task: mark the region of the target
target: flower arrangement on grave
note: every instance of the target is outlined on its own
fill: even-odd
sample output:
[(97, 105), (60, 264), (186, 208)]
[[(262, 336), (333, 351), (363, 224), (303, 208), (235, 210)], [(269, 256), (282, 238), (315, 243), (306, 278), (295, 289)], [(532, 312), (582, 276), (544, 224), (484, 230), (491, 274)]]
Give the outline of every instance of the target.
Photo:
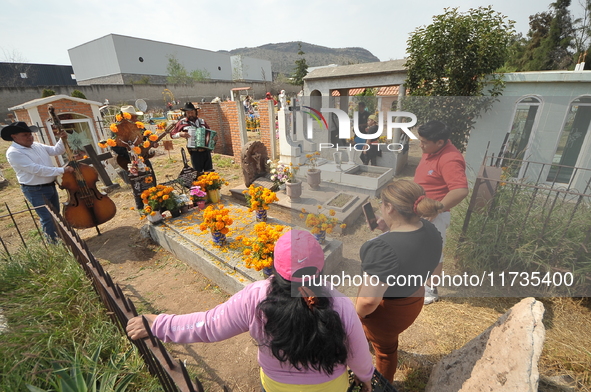
[(193, 203), (195, 203), (199, 201), (204, 201), (206, 196), (206, 192), (202, 190), (200, 186), (196, 185), (195, 185), (190, 188), (190, 193)]
[(198, 177), (197, 181), (193, 181), (193, 186), (199, 186), (203, 190), (208, 191), (221, 189), (222, 185), (229, 185), (217, 172), (209, 172)]
[(232, 218), (229, 215), (229, 210), (220, 204), (216, 207), (210, 204), (203, 212), (203, 220), (199, 227), (201, 231), (209, 230), (211, 233), (215, 243), (221, 246), (225, 244), (226, 236), (229, 231), (229, 227), (233, 222)]
[(287, 226), (279, 225), (271, 225), (264, 222), (259, 222), (254, 227), (255, 236), (242, 238), (243, 251), (244, 261), (247, 268), (254, 268), (257, 272), (265, 268), (271, 268), (273, 264), (273, 255), (275, 244), (281, 235), (283, 231)]
[(244, 190), (242, 194), (245, 194), (246, 199), (249, 206), (249, 211), (254, 211), (262, 209), (268, 210), (271, 203), (278, 201), (278, 199), (275, 192), (274, 192), (269, 189), (262, 186), (258, 186), (258, 187), (253, 184), (251, 184), (248, 189)]
[(245, 195), (247, 203), (249, 206), (249, 211), (255, 211), (257, 221), (266, 221), (267, 217), (267, 212), (270, 204), (279, 200), (275, 192), (274, 192), (269, 189), (262, 186), (258, 186), (258, 187), (253, 184), (251, 184), (248, 189), (244, 190), (243, 193)]
[[(336, 213), (333, 209), (329, 210), (328, 216), (323, 213), (309, 213), (304, 209), (302, 208), (300, 216), (301, 219), (305, 219), (305, 224), (310, 230), (313, 235), (320, 235), (323, 233), (328, 233), (330, 234), (333, 230), (339, 223), (338, 219), (334, 217)], [(340, 228), (345, 228), (347, 224), (340, 224)], [(322, 206), (318, 205), (318, 210), (322, 209)]]
[(141, 197), (144, 204), (144, 208), (141, 212), (145, 215), (152, 215), (163, 210), (167, 210), (171, 211), (179, 208), (179, 197), (171, 186), (157, 185), (142, 192)]
[(317, 171), (318, 164), (318, 160), (320, 156), (320, 152), (316, 150), (316, 152), (310, 154), (306, 154), (307, 162), (307, 164), (311, 167), (307, 170), (309, 171)]

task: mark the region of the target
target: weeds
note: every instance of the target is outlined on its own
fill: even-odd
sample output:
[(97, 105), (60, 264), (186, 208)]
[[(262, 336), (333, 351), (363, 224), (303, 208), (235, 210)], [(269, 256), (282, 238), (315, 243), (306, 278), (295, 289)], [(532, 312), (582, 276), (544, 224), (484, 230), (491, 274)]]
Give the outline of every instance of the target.
[[(538, 271), (542, 273), (571, 272), (575, 279), (570, 293), (584, 294), (590, 288), (585, 276), (591, 274), (591, 250), (585, 245), (588, 241), (591, 212), (589, 198), (566, 196), (555, 191), (535, 189), (516, 183), (501, 184), (494, 197), (485, 208), (472, 214), (468, 229), (462, 238), (461, 231), (462, 221), (455, 219), (451, 226), (450, 249), (456, 249), (455, 255), (460, 267), (470, 272), (487, 271)], [(464, 217), (469, 203), (464, 201), (455, 212)]]
[[(95, 370), (100, 374), (113, 374), (111, 378), (115, 385), (128, 379), (129, 375), (137, 373), (127, 390), (158, 391), (158, 382), (142, 369), (143, 363), (137, 354), (126, 354), (131, 348), (127, 340), (110, 320), (90, 282), (72, 256), (62, 246), (49, 246), (47, 250), (41, 246), (29, 246), (29, 250), (12, 255), (12, 260), (0, 257), (0, 300), (9, 330), (0, 335), (0, 391), (25, 391), (25, 383), (43, 389), (54, 387), (57, 373), (52, 364), (60, 364), (60, 369), (72, 370), (79, 366), (82, 373), (89, 374)], [(95, 362), (86, 359), (93, 358), (97, 351), (101, 354)], [(122, 355), (129, 355), (125, 361), (116, 361)]]

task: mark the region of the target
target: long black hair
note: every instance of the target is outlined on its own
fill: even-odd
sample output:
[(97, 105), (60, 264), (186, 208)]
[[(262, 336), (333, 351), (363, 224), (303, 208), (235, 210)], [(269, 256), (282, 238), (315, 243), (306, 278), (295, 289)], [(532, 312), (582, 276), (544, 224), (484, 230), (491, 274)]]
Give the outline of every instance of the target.
[(333, 373), (335, 365), (346, 364), (348, 349), (345, 329), (339, 315), (332, 307), (332, 299), (319, 287), (309, 287), (318, 295), (316, 304), (312, 311), (301, 296), (292, 297), (292, 283), (284, 279), (275, 272), (271, 280), (266, 299), (259, 304), (258, 308), (264, 316), (264, 330), (267, 340), (263, 345), (268, 346), (275, 358), (282, 362), (287, 362), (297, 369), (322, 371), (329, 375)]

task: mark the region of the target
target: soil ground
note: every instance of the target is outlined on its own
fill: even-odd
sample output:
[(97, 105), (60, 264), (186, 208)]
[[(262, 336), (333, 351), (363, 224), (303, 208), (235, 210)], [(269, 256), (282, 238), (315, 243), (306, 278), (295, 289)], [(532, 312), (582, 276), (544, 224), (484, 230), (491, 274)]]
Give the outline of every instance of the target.
[[(79, 230), (80, 235), (113, 278), (134, 302), (139, 312), (164, 312), (177, 314), (210, 309), (228, 298), (215, 284), (141, 235), (140, 230), (146, 223), (133, 208), (134, 203), (130, 187), (121, 182), (122, 188), (110, 194), (118, 209), (116, 217), (100, 226), (101, 236), (93, 229)], [(521, 299), (515, 298), (445, 298), (435, 304), (426, 306), (414, 324), (401, 335), (399, 369), (394, 380), (399, 391), (422, 391), (432, 367), (442, 356), (460, 347), (483, 331), (508, 309)], [(546, 329), (546, 339), (539, 372), (546, 378), (566, 375), (576, 381), (576, 390), (591, 391), (591, 313), (588, 299), (548, 298), (542, 300), (546, 308), (544, 322)], [(247, 333), (222, 342), (209, 344), (167, 345), (173, 355), (186, 361), (187, 366), (205, 385), (209, 391), (222, 391), (224, 386), (231, 391), (260, 391), (258, 378), (257, 347)], [(4, 204), (0, 209), (0, 215), (5, 215), (9, 207), (13, 212), (24, 208), (23, 197), (12, 170), (3, 156), (9, 143), (0, 143), (0, 167), (9, 182), (0, 192)], [(182, 167), (180, 156), (181, 142), (175, 141), (175, 150), (168, 152), (162, 151), (152, 160), (159, 183), (176, 178)], [(348, 228), (344, 235), (334, 235), (344, 243), (343, 256), (358, 261), (358, 249), (364, 241), (373, 236), (363, 222), (359, 222)], [(222, 189), (223, 196), (229, 197), (229, 188), (243, 186), (241, 167), (233, 163), (231, 157), (214, 156), (214, 168), (231, 184)], [(0, 236), (9, 246), (17, 246), (20, 241), (10, 218), (1, 218)], [(412, 177), (420, 156), (419, 146), (413, 145), (410, 150), (409, 163), (401, 176)], [(31, 219), (20, 214), (17, 224), (28, 241), (36, 237)], [(453, 256), (448, 248), (445, 263), (453, 268)], [(278, 214), (277, 218), (289, 221), (291, 217)], [(65, 201), (67, 196), (64, 192), (60, 200)]]

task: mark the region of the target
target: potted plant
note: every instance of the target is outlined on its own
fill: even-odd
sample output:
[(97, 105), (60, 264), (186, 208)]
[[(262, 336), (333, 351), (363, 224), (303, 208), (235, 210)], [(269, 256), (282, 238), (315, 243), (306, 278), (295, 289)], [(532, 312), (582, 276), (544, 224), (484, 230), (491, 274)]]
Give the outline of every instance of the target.
[(226, 236), (229, 231), (229, 227), (233, 222), (229, 215), (229, 210), (222, 205), (218, 205), (217, 208), (210, 204), (203, 212), (203, 220), (200, 226), (200, 231), (210, 230), (215, 245), (220, 246), (224, 246), (226, 243)]
[(259, 222), (254, 227), (254, 236), (242, 238), (243, 252), (244, 261), (247, 268), (253, 268), (257, 271), (263, 270), (263, 272), (266, 276), (270, 276), (273, 263), (273, 254), (275, 244), (281, 235), (286, 226), (280, 225), (270, 225), (265, 222)]
[[(326, 234), (332, 232), (335, 226), (339, 225), (338, 219), (334, 217), (336, 211), (332, 210), (329, 210), (328, 216), (323, 213), (309, 213), (303, 208), (299, 218), (305, 219), (305, 225), (310, 229), (311, 235), (312, 233), (321, 245), (325, 242)], [(340, 224), (340, 228), (345, 228), (346, 224)], [(318, 210), (322, 209), (322, 206), (318, 205)]]
[(199, 208), (201, 210), (205, 209), (205, 204), (206, 192), (202, 190), (200, 186), (196, 185), (195, 185), (190, 188), (190, 193), (193, 204)]
[(319, 187), (321, 180), (321, 172), (318, 168), (318, 161), (320, 154), (317, 150), (316, 152), (306, 155), (307, 161), (309, 168), (306, 174), (308, 183), (312, 189), (316, 189)]
[(141, 211), (143, 215), (148, 216), (148, 220), (155, 224), (160, 222), (162, 218), (161, 212), (168, 210), (172, 212), (176, 210), (178, 212), (179, 205), (178, 196), (173, 191), (173, 187), (161, 185), (159, 184), (142, 192), (141, 197), (145, 208)]
[(288, 180), (288, 171), (287, 166), (280, 162), (276, 164), (269, 160), (268, 162), (269, 166), (270, 180), (273, 181), (274, 186), (270, 189), (273, 191), (276, 191), (280, 189), (282, 185), (284, 185)]
[(178, 196), (179, 205), (179, 209), (181, 214), (188, 212), (189, 206), (190, 202), (191, 204), (191, 199), (187, 195), (183, 193)]
[(201, 189), (207, 191), (207, 198), (211, 203), (215, 203), (219, 202), (221, 198), (221, 194), (220, 190), (223, 185), (229, 185), (218, 173), (214, 172), (209, 172), (199, 176), (198, 180), (194, 182), (193, 181), (193, 185), (200, 186)]
[(256, 215), (256, 220), (259, 222), (267, 220), (267, 212), (270, 204), (279, 200), (277, 197), (276, 193), (267, 188), (260, 186), (257, 187), (252, 183), (249, 188), (243, 191), (243, 194), (245, 194), (246, 200), (249, 206), (249, 211), (255, 211)]
[(286, 174), (287, 179), (285, 184), (286, 186), (286, 193), (292, 201), (298, 201), (302, 193), (302, 182), (296, 178), (297, 173), (299, 170), (300, 166), (299, 164), (295, 165), (292, 162), (288, 165), (284, 165), (283, 169)]

